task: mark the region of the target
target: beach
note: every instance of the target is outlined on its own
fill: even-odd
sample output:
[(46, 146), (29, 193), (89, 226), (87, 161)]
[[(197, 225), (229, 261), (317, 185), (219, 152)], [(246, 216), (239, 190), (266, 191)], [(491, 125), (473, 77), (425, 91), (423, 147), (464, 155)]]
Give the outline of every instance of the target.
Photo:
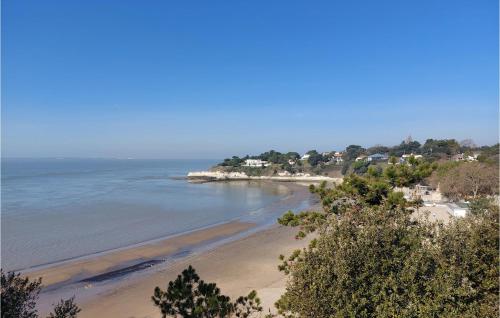
[[(269, 307), (273, 311), (274, 303), (285, 290), (286, 282), (286, 276), (277, 269), (280, 254), (287, 255), (297, 248), (305, 247), (310, 239), (300, 240), (295, 239), (296, 229), (279, 226), (273, 226), (272, 228), (257, 232), (248, 236), (200, 253), (180, 259), (162, 269), (149, 272), (113, 283), (104, 290), (98, 288), (93, 292), (93, 287), (83, 287), (88, 295), (76, 299), (82, 310), (78, 317), (160, 317), (159, 309), (154, 307), (151, 301), (151, 296), (156, 285), (166, 289), (168, 282), (175, 279), (187, 266), (192, 265), (196, 270), (202, 279), (208, 282), (215, 282), (223, 293), (234, 299), (238, 296), (248, 294), (252, 289), (257, 291), (266, 313)], [(49, 293), (41, 296), (41, 313), (45, 314), (49, 308), (50, 298), (54, 296)]]
[[(308, 240), (295, 240), (297, 230), (278, 226), (275, 217), (267, 223), (256, 223), (243, 219), (237, 219), (141, 243), (25, 270), (23, 274), (32, 278), (41, 277), (44, 285), (37, 307), (42, 315), (49, 314), (53, 304), (60, 300), (75, 296), (77, 304), (83, 309), (78, 317), (157, 317), (159, 313), (150, 300), (155, 286), (164, 287), (189, 265), (193, 265), (203, 280), (217, 283), (223, 292), (234, 299), (255, 289), (262, 299), (264, 308), (274, 308), (274, 303), (284, 291), (286, 280), (285, 275), (277, 270), (279, 254), (288, 255), (293, 250), (307, 245)], [(273, 215), (279, 216), (290, 206), (302, 206), (306, 209), (318, 209), (317, 200), (308, 191), (308, 183), (290, 183), (280, 184), (288, 189), (289, 195), (272, 207)]]
[(131, 272), (140, 265), (145, 263), (150, 264), (160, 263), (166, 256), (178, 255), (189, 250), (190, 247), (197, 246), (212, 241), (231, 236), (252, 228), (256, 224), (241, 222), (231, 222), (161, 240), (151, 242), (104, 253), (60, 263), (37, 270), (25, 272), (25, 274), (34, 277), (41, 277), (45, 286), (52, 288), (65, 283), (88, 282), (106, 280), (106, 276), (110, 277), (114, 275), (119, 276), (120, 270), (127, 269)]

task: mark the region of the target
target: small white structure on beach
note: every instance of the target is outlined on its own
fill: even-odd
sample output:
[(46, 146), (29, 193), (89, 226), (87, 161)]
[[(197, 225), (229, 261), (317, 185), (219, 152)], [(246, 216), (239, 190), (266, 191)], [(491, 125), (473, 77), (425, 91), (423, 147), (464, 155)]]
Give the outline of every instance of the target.
[(270, 165), (267, 161), (264, 161), (260, 159), (246, 159), (244, 164), (243, 165), (243, 166), (254, 167), (266, 167)]

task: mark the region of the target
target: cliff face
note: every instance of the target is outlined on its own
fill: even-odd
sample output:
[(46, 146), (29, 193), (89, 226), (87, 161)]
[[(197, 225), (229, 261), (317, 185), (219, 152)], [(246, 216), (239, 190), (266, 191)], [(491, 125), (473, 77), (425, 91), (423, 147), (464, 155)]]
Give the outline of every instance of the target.
[(248, 175), (242, 172), (233, 172), (213, 171), (201, 171), (197, 172), (189, 172), (187, 176), (190, 179), (223, 180), (229, 180), (227, 179), (236, 180), (242, 180), (249, 179)]

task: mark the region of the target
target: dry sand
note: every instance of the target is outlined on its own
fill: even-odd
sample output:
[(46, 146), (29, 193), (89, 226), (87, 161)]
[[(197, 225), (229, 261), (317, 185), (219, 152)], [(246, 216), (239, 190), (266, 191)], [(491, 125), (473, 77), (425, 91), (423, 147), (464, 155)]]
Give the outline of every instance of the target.
[[(62, 298), (68, 298), (75, 294), (77, 303), (83, 309), (78, 317), (161, 317), (160, 313), (150, 300), (156, 286), (166, 287), (169, 281), (174, 280), (188, 265), (192, 265), (205, 281), (217, 283), (223, 294), (229, 295), (233, 299), (241, 295), (246, 295), (252, 290), (256, 289), (266, 311), (268, 307), (274, 310), (274, 303), (285, 290), (286, 276), (277, 269), (280, 254), (289, 255), (293, 250), (307, 246), (309, 239), (296, 240), (295, 235), (298, 230), (275, 225), (271, 228), (248, 235), (248, 231), (257, 230), (255, 223), (232, 222), (162, 240), (97, 255), (50, 266), (26, 273), (31, 277), (42, 276), (44, 285), (49, 287), (42, 292), (38, 305), (41, 316), (46, 316), (55, 302)], [(122, 277), (117, 277), (101, 282), (86, 282), (91, 278), (140, 264), (146, 261), (166, 258), (169, 262), (147, 268)], [(306, 184), (286, 184), (293, 191), (293, 198), (302, 200), (310, 195)], [(220, 242), (207, 249), (196, 250), (189, 247), (204, 246), (211, 242)], [(181, 253), (187, 248), (194, 253), (188, 256), (175, 257), (176, 253)], [(240, 234), (243, 238), (233, 239)]]
[(242, 239), (228, 243), (212, 250), (179, 261), (158, 272), (125, 281), (110, 291), (99, 294), (86, 302), (79, 303), (83, 311), (79, 314), (79, 318), (92, 317), (137, 317), (161, 317), (158, 308), (154, 307), (150, 299), (155, 287), (159, 286), (165, 289), (169, 281), (175, 279), (180, 272), (191, 264), (205, 281), (217, 283), (223, 293), (232, 297), (233, 299), (240, 295), (246, 295), (252, 290), (256, 290), (262, 299), (265, 310), (274, 308), (273, 304), (285, 290), (286, 282), (286, 276), (277, 270), (278, 258), (280, 254), (288, 255), (293, 250), (307, 245), (308, 240), (298, 240), (294, 239), (297, 229), (276, 226), (270, 229), (258, 232)]

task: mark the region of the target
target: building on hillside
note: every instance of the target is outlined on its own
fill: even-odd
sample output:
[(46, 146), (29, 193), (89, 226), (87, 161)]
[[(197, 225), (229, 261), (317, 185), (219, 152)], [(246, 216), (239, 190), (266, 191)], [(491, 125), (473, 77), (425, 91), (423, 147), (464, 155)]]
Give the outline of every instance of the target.
[(295, 165), (296, 163), (297, 162), (291, 159), (287, 161), (289, 162), (288, 163), (291, 165)]
[(385, 154), (375, 153), (377, 154), (373, 154), (367, 157), (367, 161), (369, 162), (376, 161), (384, 161), (388, 159), (388, 156)]
[(338, 152), (338, 151), (334, 153), (333, 157), (330, 161), (334, 163), (340, 164), (341, 163), (344, 161), (343, 156), (343, 152)]
[(407, 160), (411, 157), (416, 158), (414, 159), (419, 159), (423, 158), (423, 156), (418, 154), (414, 154), (413, 153), (409, 154), (403, 154), (399, 160), (399, 164), (400, 162), (401, 164), (407, 162)]
[(366, 158), (366, 156), (360, 156), (356, 158), (355, 160), (356, 162), (359, 161), (367, 159)]
[(308, 154), (304, 154), (301, 158), (300, 160), (304, 161), (309, 159), (310, 155)]
[(266, 167), (270, 165), (271, 164), (266, 161), (264, 161), (260, 159), (246, 159), (244, 164), (243, 165), (243, 166), (252, 167)]

